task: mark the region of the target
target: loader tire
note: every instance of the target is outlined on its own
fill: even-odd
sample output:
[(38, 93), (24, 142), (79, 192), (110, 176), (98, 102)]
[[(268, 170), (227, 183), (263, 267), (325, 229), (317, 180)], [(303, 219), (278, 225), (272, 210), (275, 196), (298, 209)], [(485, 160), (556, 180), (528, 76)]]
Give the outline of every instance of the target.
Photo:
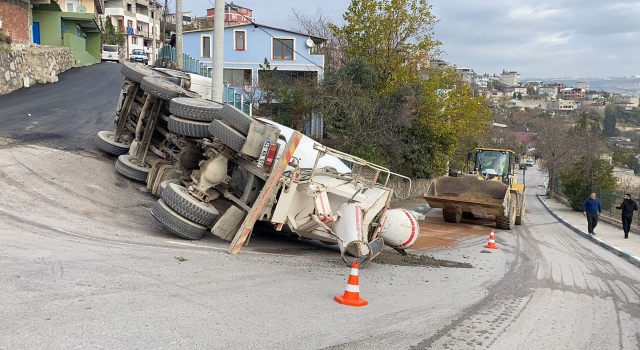
[(218, 103), (199, 98), (188, 98), (178, 97), (180, 98), (175, 98), (170, 101), (169, 110), (171, 114), (183, 118), (192, 120), (209, 122), (221, 118), (220, 111), (224, 108), (223, 104)]
[(445, 222), (454, 223), (460, 223), (462, 218), (462, 214), (460, 211), (443, 209), (443, 217)]
[(234, 128), (239, 131), (246, 135), (248, 134), (250, 126), (253, 121), (253, 118), (242, 111), (229, 104), (224, 104), (223, 108), (220, 110), (220, 114), (221, 118)]
[(128, 62), (123, 62), (121, 68), (121, 74), (128, 78), (136, 83), (141, 83), (144, 77), (155, 76), (161, 76), (161, 74), (157, 72), (146, 66), (134, 63)]
[(168, 183), (161, 193), (161, 197), (166, 204), (177, 213), (189, 220), (195, 223), (206, 226), (211, 226), (220, 213), (218, 211), (213, 205), (199, 201), (191, 196), (186, 188), (174, 183)]
[(115, 141), (115, 133), (111, 131), (99, 131), (96, 135), (94, 142), (100, 149), (109, 154), (114, 155), (120, 155), (127, 154), (129, 151), (130, 145), (123, 143)]
[(496, 216), (496, 228), (504, 230), (509, 230), (513, 229), (515, 225), (516, 215), (515, 211), (516, 207), (515, 205), (515, 201), (512, 201), (509, 211), (507, 216)]
[(170, 208), (161, 198), (151, 207), (151, 214), (159, 221), (170, 231), (182, 238), (193, 240), (198, 240), (202, 238), (207, 230), (205, 226), (192, 222), (181, 216)]
[(115, 167), (118, 172), (124, 176), (135, 181), (146, 182), (147, 177), (151, 168), (144, 164), (142, 166), (137, 163), (138, 160), (136, 156), (126, 155), (120, 155), (117, 160)]
[(182, 96), (188, 96), (194, 94), (189, 92), (183, 88), (173, 83), (166, 78), (160, 77), (145, 77), (142, 79), (141, 86), (142, 90), (155, 97), (165, 100), (170, 100)]
[(168, 120), (167, 127), (168, 130), (177, 134), (189, 137), (200, 138), (209, 137), (210, 135), (208, 129), (210, 122), (195, 121), (181, 118), (171, 115)]
[(235, 151), (239, 153), (246, 141), (246, 137), (231, 127), (220, 120), (215, 120), (209, 124), (209, 130), (210, 134)]

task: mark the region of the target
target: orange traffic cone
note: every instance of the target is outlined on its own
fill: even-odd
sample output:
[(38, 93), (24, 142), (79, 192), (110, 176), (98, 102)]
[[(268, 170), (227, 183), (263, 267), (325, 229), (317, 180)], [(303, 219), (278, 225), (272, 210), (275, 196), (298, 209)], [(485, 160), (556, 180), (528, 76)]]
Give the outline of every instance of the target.
[(495, 240), (494, 231), (492, 228), (488, 244), (484, 246), (484, 248), (493, 249), (499, 249), (495, 243)]
[(354, 306), (359, 307), (368, 305), (368, 301), (360, 297), (359, 292), (358, 264), (355, 260), (352, 266), (351, 271), (344, 294), (341, 296), (335, 296), (334, 300), (341, 304), (350, 306)]

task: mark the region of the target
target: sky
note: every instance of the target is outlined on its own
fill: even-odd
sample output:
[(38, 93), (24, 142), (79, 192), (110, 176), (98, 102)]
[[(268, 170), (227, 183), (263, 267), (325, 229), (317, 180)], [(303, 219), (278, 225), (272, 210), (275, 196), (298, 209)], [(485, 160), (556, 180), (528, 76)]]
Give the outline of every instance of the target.
[[(517, 71), (523, 77), (549, 78), (554, 77), (591, 77), (624, 76), (640, 74), (640, 1), (634, 0), (431, 0), (432, 12), (439, 21), (435, 28), (435, 38), (441, 41), (445, 53), (442, 59), (460, 67), (473, 68), (477, 74), (500, 74), (502, 70)], [(349, 0), (281, 0), (273, 2), (261, 0), (235, 0), (236, 4), (253, 9), (256, 22), (291, 29), (295, 24), (287, 19), (294, 8), (302, 13), (312, 14), (318, 5), (339, 25), (343, 22), (342, 17), (349, 4)], [(183, 11), (193, 11), (196, 16), (204, 16), (215, 0), (183, 0)]]

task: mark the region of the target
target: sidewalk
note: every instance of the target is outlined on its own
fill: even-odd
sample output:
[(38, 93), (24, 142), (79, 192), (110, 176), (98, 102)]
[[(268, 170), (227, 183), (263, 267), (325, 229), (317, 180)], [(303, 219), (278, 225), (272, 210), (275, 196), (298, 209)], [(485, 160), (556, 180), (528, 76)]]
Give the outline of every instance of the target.
[(575, 232), (601, 246), (622, 258), (639, 267), (640, 267), (640, 235), (632, 232), (629, 235), (629, 239), (624, 239), (624, 234), (622, 228), (600, 221), (594, 231), (596, 236), (589, 236), (587, 232), (587, 219), (579, 212), (574, 211), (569, 207), (555, 199), (549, 199), (545, 196), (538, 196), (543, 205), (547, 208), (552, 215)]

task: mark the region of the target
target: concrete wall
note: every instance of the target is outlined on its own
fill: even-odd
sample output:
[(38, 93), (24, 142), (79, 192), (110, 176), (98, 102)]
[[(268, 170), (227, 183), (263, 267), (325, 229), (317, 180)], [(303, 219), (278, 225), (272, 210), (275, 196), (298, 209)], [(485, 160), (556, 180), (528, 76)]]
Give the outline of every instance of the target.
[(10, 36), (14, 43), (27, 44), (30, 42), (29, 13), (29, 0), (0, 0), (0, 27), (6, 35)]
[(40, 26), (40, 44), (42, 45), (63, 46), (63, 41), (62, 36), (60, 12), (42, 11), (33, 11), (33, 22), (39, 22)]
[(0, 95), (5, 94), (24, 87), (28, 87), (37, 83), (42, 83), (57, 82), (57, 75), (75, 66), (75, 60), (71, 49), (64, 47), (57, 47), (45, 46), (22, 48), (17, 48), (5, 43), (0, 43)]

